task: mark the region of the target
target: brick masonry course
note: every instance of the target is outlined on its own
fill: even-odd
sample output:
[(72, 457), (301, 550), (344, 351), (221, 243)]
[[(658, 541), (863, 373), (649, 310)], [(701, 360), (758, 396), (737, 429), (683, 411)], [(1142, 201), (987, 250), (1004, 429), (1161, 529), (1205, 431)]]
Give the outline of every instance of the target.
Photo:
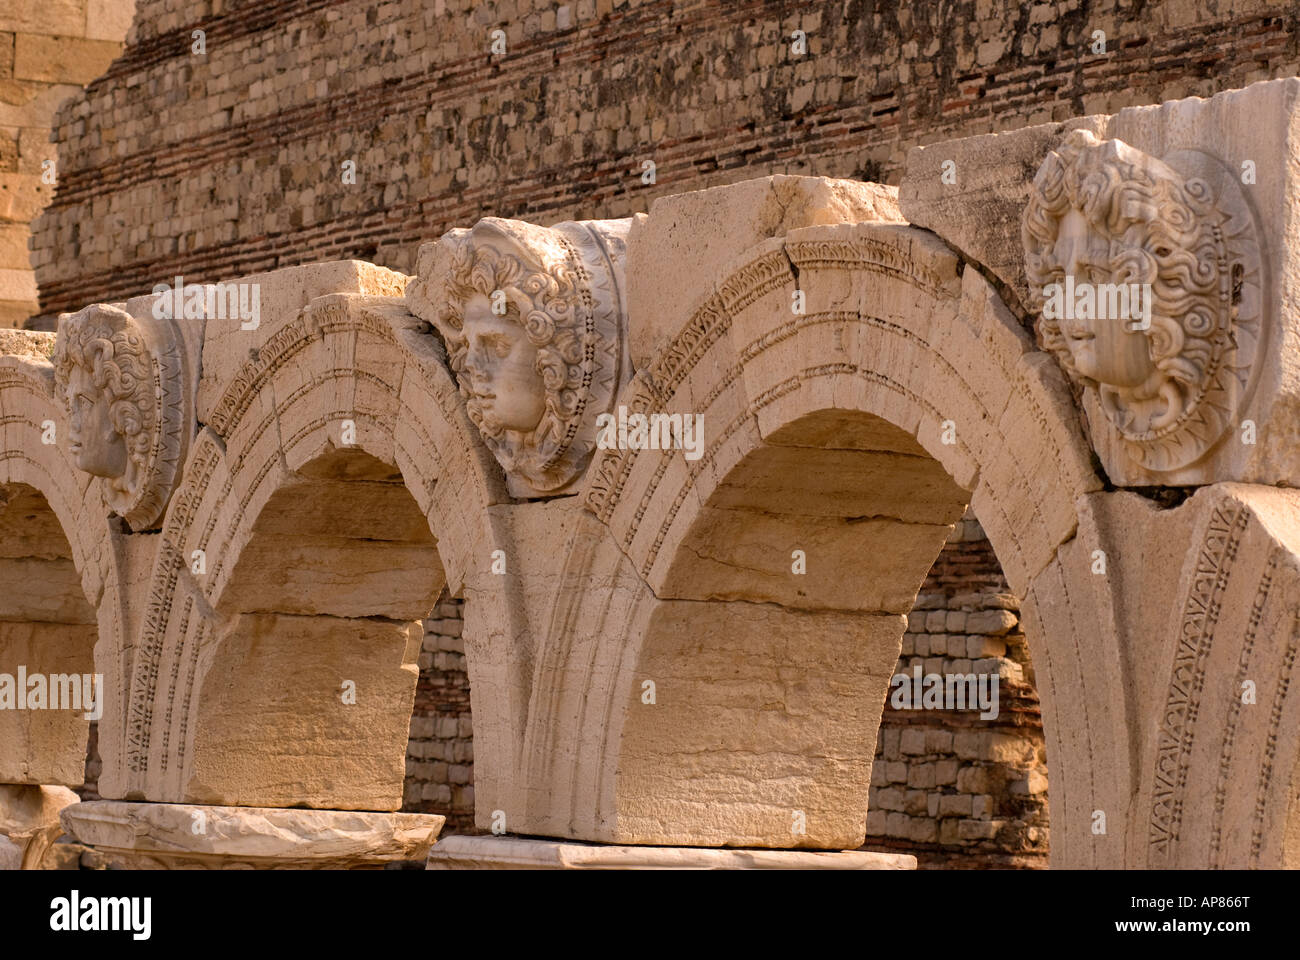
[[(419, 243), (487, 214), (539, 221), (620, 216), (646, 210), (653, 198), (769, 174), (796, 173), (897, 182), (909, 146), (1246, 85), (1300, 69), (1295, 9), (1266, 0), (1142, 4), (979, 0), (935, 5), (694, 0), (585, 0), (573, 4), (331, 0), (262, 0), (217, 7), (178, 0), (140, 0), (140, 20), (122, 58), (57, 116), (61, 164), (59, 192), (37, 227), (33, 255), (46, 314), (147, 291), (172, 275), (210, 282), (290, 264), (355, 256), (409, 272)], [(505, 33), (506, 54), (491, 55), (491, 30)], [(806, 33), (808, 53), (797, 56), (790, 41), (796, 29)], [(644, 160), (656, 163), (655, 184), (641, 183)], [(195, 29), (204, 30), (206, 54), (191, 53)], [(344, 161), (356, 163), (356, 184), (343, 183)], [(1107, 53), (1092, 53), (1095, 31), (1105, 32)]]

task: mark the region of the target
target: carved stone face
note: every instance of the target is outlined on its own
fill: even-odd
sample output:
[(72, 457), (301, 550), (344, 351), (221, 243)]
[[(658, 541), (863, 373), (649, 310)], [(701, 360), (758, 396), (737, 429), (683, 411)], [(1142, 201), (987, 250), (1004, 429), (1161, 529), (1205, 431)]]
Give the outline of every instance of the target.
[(465, 307), (462, 331), (467, 346), (463, 368), (468, 378), (468, 390), (477, 402), (477, 408), (490, 432), (498, 429), (526, 433), (536, 429), (546, 409), (545, 385), (537, 369), (538, 351), (516, 319), (492, 313), (490, 298), (480, 294), (470, 298)]
[(91, 374), (84, 367), (76, 366), (71, 369), (68, 387), (68, 398), (70, 418), (70, 450), (78, 468), (98, 477), (117, 479), (123, 477), (127, 472), (129, 460), (126, 438), (113, 425), (110, 396), (104, 391), (95, 387)]
[(93, 304), (74, 314), (61, 315), (52, 358), (56, 388), (67, 415), (68, 452), (77, 468), (97, 478), (106, 505), (137, 531), (149, 528), (159, 518), (171, 493), (187, 440), (184, 415), (183, 366), (169, 327), (139, 319), (114, 305)]
[[(1147, 471), (1166, 472), (1184, 468), (1205, 454), (1232, 424), (1245, 374), (1238, 352), (1242, 291), (1258, 285), (1258, 247), (1253, 245), (1249, 215), (1232, 172), (1209, 156), (1180, 151), (1166, 162), (1117, 139), (1101, 140), (1087, 130), (1074, 130), (1045, 158), (1033, 182), (1022, 223), (1026, 276), (1043, 346), (1056, 355), (1065, 373), (1082, 388), (1085, 403), (1097, 404), (1088, 429), (1105, 431), (1102, 446), (1118, 440), (1131, 461)], [(1136, 309), (1101, 309), (1104, 285), (1107, 297), (1121, 289), (1141, 295), (1141, 324), (1134, 324)], [(1080, 293), (1085, 309), (1044, 309), (1057, 288), (1065, 289), (1059, 304)]]
[[(1060, 326), (1062, 337), (1080, 375), (1100, 383), (1123, 388), (1141, 387), (1157, 369), (1151, 359), (1146, 336), (1142, 331), (1130, 329), (1129, 322), (1123, 318), (1086, 317), (1061, 319)], [(1079, 208), (1072, 206), (1062, 219), (1050, 254), (1052, 275), (1062, 284), (1066, 276), (1073, 277), (1074, 283), (1104, 284), (1111, 281), (1110, 240), (1091, 224)]]
[(597, 416), (608, 409), (628, 374), (623, 362), (622, 262), (625, 238), (630, 221), (593, 221), (545, 227), (487, 217), (470, 229), (455, 229), (421, 250), (418, 277), (405, 292), (413, 312), (432, 323), (441, 334), (469, 419), (504, 470), (508, 491), (520, 498), (555, 495), (573, 488), (588, 465), (595, 443)]

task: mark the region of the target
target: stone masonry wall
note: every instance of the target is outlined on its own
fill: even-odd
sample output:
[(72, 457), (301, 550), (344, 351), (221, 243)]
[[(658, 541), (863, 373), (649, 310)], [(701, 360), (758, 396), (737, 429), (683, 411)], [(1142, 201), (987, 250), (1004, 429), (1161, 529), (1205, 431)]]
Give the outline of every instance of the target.
[[(60, 174), (56, 198), (35, 229), (33, 257), (47, 314), (146, 292), (178, 274), (198, 283), (294, 264), (353, 256), (409, 272), (419, 244), (488, 214), (536, 221), (623, 216), (647, 209), (653, 198), (779, 172), (897, 181), (909, 146), (1243, 86), (1300, 71), (1297, 4), (1291, 0), (960, 0), (942, 3), (875, 2), (871, 0), (572, 0), (140, 0), (140, 15), (122, 58), (57, 116)], [(492, 30), (503, 30), (506, 53), (492, 54)], [(642, 183), (643, 162), (655, 163), (654, 183)], [(791, 43), (796, 29), (806, 34), (806, 54)], [(203, 30), (204, 52), (196, 53), (194, 30)], [(1100, 30), (1106, 52), (1093, 53)]]
[(461, 634), (463, 601), (449, 598), (445, 591), (424, 626), (425, 634), (419, 661), (420, 670), (407, 753), (403, 811), (437, 813), (448, 817), (442, 835), (474, 832), (473, 747), (469, 683)]
[[(969, 515), (959, 524), (934, 565), (912, 610), (896, 672), (910, 673), (918, 663), (926, 673), (997, 671), (1000, 678), (999, 717), (981, 721), (977, 711), (918, 711), (884, 708), (870, 790), (866, 849), (913, 853), (922, 868), (1046, 867), (1049, 840), (1044, 740), (1033, 672), (1013, 596), (1009, 595), (999, 564), (978, 522)], [(444, 594), (426, 621), (415, 704), (410, 727), (403, 810), (446, 815), (444, 835), (480, 832), (474, 826), (473, 749), (469, 683), (462, 639), (463, 603)], [(83, 800), (99, 799), (96, 724), (90, 724), (86, 784), (77, 791)]]
[(1049, 844), (1046, 760), (1040, 708), (1016, 599), (1009, 592), (991, 547), (977, 521), (967, 514), (939, 556), (910, 614), (896, 673), (948, 674), (997, 673), (999, 680), (998, 716), (981, 720), (978, 709), (940, 710), (896, 709), (886, 702), (870, 788), (866, 848), (876, 850), (896, 850), (915, 854), (920, 868), (1046, 867)]
[[(479, 832), (474, 828), (473, 747), (469, 683), (461, 637), (463, 601), (449, 598), (445, 591), (424, 624), (425, 634), (419, 661), (420, 670), (407, 750), (407, 766), (402, 811), (440, 814), (448, 817), (442, 835)], [(100, 800), (97, 785), (101, 764), (97, 746), (97, 723), (90, 723), (85, 784), (76, 790), (82, 800)]]
[(83, 85), (104, 73), (122, 49), (136, 0), (0, 0), (0, 328), (21, 326), (38, 311), (37, 285), (28, 250), (31, 222), (53, 195), (57, 168), (50, 165), (57, 157), (49, 136), (58, 104), (80, 91)]
[[(928, 576), (912, 612), (896, 671), (910, 674), (917, 663), (928, 673), (997, 671), (1000, 677), (999, 717), (981, 721), (977, 711), (915, 711), (884, 708), (870, 791), (866, 849), (903, 851), (915, 855), (921, 868), (1046, 867), (1048, 850), (1047, 773), (1042, 726), (1033, 673), (1013, 596), (1009, 595), (997, 560), (977, 521), (969, 517), (960, 522)], [(442, 835), (474, 832), (473, 744), (469, 684), (461, 636), (463, 602), (444, 595), (427, 620), (408, 746), (403, 811), (443, 814), (448, 819)], [(85, 800), (99, 799), (96, 724), (90, 724), (86, 784), (76, 792)]]

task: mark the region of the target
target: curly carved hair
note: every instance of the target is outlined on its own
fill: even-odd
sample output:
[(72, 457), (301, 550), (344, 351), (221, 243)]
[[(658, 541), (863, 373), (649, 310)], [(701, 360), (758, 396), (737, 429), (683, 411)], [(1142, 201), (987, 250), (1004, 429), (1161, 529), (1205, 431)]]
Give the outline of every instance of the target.
[(463, 332), (464, 314), (468, 302), (478, 294), (491, 299), (498, 289), (505, 295), (506, 318), (520, 325), (537, 351), (536, 369), (545, 388), (545, 408), (541, 419), (516, 455), (533, 462), (516, 464), (522, 469), (545, 470), (562, 457), (578, 428), (587, 387), (582, 368), (585, 348), (578, 318), (573, 314), (578, 298), (578, 283), (563, 245), (542, 228), (530, 228), (537, 233), (527, 238), (514, 236), (513, 229), (527, 228), (488, 218), (469, 230), (452, 230), (440, 240), (447, 256), (441, 304), (435, 322), (448, 347), (450, 361), (471, 418), (499, 455), (512, 453), (493, 441), (501, 440), (506, 430), (489, 416), (468, 388), (465, 364), (468, 344)]
[(97, 304), (62, 318), (52, 360), (65, 412), (70, 413), (69, 385), (73, 368), (80, 367), (88, 372), (94, 387), (108, 395), (111, 426), (125, 439), (128, 456), (127, 476), (114, 485), (129, 491), (147, 466), (156, 431), (156, 403), (151, 357), (143, 336), (134, 318), (123, 310), (107, 305)]
[[(1145, 332), (1152, 361), (1160, 375), (1155, 390), (1124, 398), (1139, 401), (1162, 397), (1169, 402), (1169, 415), (1159, 418), (1159, 433), (1169, 432), (1196, 407), (1231, 337), (1231, 277), (1222, 240), (1210, 214), (1213, 202), (1208, 186), (1201, 180), (1183, 177), (1166, 164), (1117, 140), (1102, 141), (1087, 130), (1076, 130), (1042, 163), (1021, 223), (1030, 291), (1041, 311), (1043, 286), (1063, 280), (1064, 268), (1053, 256), (1060, 223), (1072, 208), (1080, 211), (1090, 225), (1110, 240), (1108, 284), (1150, 283), (1152, 295), (1151, 325)], [(1096, 385), (1076, 369), (1057, 320), (1041, 319), (1043, 345), (1054, 353), (1071, 376), (1091, 387)]]

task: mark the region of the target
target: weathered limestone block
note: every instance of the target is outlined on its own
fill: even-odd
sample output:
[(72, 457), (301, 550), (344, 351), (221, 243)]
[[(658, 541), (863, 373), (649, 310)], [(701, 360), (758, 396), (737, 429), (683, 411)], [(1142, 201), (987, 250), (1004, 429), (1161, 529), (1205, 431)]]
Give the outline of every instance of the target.
[(657, 604), (642, 637), (637, 677), (654, 683), (654, 702), (647, 703), (641, 683), (628, 690), (619, 757), (617, 837), (624, 842), (779, 847), (855, 848), (864, 841), (864, 815), (879, 718), (904, 627), (903, 617), (818, 610), (793, 610), (740, 600), (732, 603), (667, 601)]
[[(91, 703), (105, 692), (94, 683), (93, 649), (98, 635), (95, 625), (35, 621), (17, 622), (0, 620), (0, 783), (80, 786), (83, 781), (89, 718), (93, 715)], [(3, 589), (20, 589), (20, 583)]]
[[(730, 599), (738, 596), (795, 607), (833, 607), (906, 613), (920, 583), (900, 584), (877, 568), (901, 566), (925, 570), (944, 543), (950, 528), (944, 521), (965, 506), (953, 502), (954, 486), (934, 460), (861, 450), (829, 449), (812, 457), (805, 447), (772, 445), (757, 449), (736, 475), (730, 475), (695, 519), (682, 549), (686, 552), (657, 590), (661, 595), (689, 599)], [(792, 549), (801, 549), (814, 565), (805, 580), (791, 578)], [(942, 508), (933, 509), (941, 494), (950, 494)], [(790, 545), (790, 550), (773, 549), (777, 545)], [(917, 494), (909, 503), (905, 492)]]
[(427, 615), (442, 585), (441, 562), (426, 519), (400, 479), (392, 479), (392, 469), (371, 456), (342, 450), (286, 477), (260, 511), (228, 580), (212, 591), (211, 598), (221, 610), (274, 611), (283, 614), (353, 617), (382, 616), (407, 622)]
[(715, 849), (696, 847), (637, 846), (570, 843), (502, 836), (451, 836), (438, 841), (429, 852), (427, 866), (430, 870), (469, 869), (633, 869), (722, 870), (731, 869), (906, 870), (915, 869), (916, 859), (910, 855), (852, 851), (786, 851), (751, 849)]
[[(1225, 481), (1300, 484), (1300, 324), (1295, 320), (1299, 261), (1293, 220), (1300, 183), (1289, 162), (1300, 140), (1300, 81), (1285, 78), (1214, 96), (1125, 109), (1116, 114), (913, 150), (900, 196), (905, 216), (945, 238), (1015, 291), (1043, 341), (1081, 391), (1089, 436), (1112, 482), (1124, 486), (1200, 484)], [(944, 161), (956, 162), (958, 184), (943, 182)], [(1147, 306), (1120, 299), (1132, 283)]]
[[(471, 671), (471, 690), (484, 690), (483, 708), (474, 712), (474, 776), (476, 827), (494, 829), (494, 810), (504, 811), (508, 831), (539, 835), (592, 837), (591, 819), (601, 796), (602, 758), (588, 755), (606, 738), (603, 717), (618, 699), (618, 663), (608, 639), (627, 629), (648, 593), (602, 527), (584, 512), (578, 498), (568, 497), (493, 506), (489, 512), (497, 539), (482, 547), (482, 562), (465, 584), (464, 648)], [(493, 546), (502, 551), (495, 559), (490, 551)]]
[[(94, 622), (94, 614), (89, 609), (82, 594), (82, 581), (73, 564), (66, 558), (48, 558), (30, 556), (12, 557), (5, 556), (7, 544), (0, 547), (0, 583), (15, 587), (0, 603), (6, 621), (14, 622), (25, 621), (77, 624)], [(0, 513), (0, 524), (5, 513), (16, 513), (15, 508)], [(4, 488), (0, 486), (0, 498), (4, 493)], [(1, 537), (8, 531), (0, 531)]]
[(386, 722), (393, 714), (408, 717), (413, 706), (421, 629), (418, 622), (244, 613), (229, 623), (200, 665), (197, 695), (202, 708), (202, 723), (182, 749), (193, 756), (183, 794), (187, 802), (265, 806), (298, 805), (364, 810), (399, 810), (405, 758), (405, 725)]
[[(1170, 510), (1127, 492), (1093, 493), (1082, 501), (1079, 533), (1035, 579), (1025, 600), (1024, 622), (1040, 686), (1057, 692), (1043, 701), (1049, 756), (1073, 761), (1052, 766), (1052, 863), (1115, 868), (1230, 868), (1295, 866), (1297, 825), (1292, 783), (1300, 758), (1294, 724), (1300, 723), (1300, 701), (1293, 675), (1300, 642), (1300, 498), (1296, 491), (1252, 485), (1214, 484)], [(1097, 810), (1106, 815), (1105, 834), (1094, 833)]]
[(0, 783), (0, 841), (7, 841), (13, 848), (7, 853), (0, 850), (0, 869), (38, 869), (48, 867), (47, 857), (51, 846), (63, 832), (59, 814), (64, 808), (79, 802), (79, 796), (65, 787)]
[(659, 199), (652, 204), (649, 215), (636, 217), (628, 239), (629, 255), (637, 265), (628, 277), (628, 308), (631, 356), (636, 369), (646, 366), (678, 331), (681, 320), (709, 296), (727, 264), (766, 239), (780, 237), (800, 227), (869, 221), (901, 222), (895, 188), (873, 183), (778, 175)]
[(35, 359), (48, 360), (54, 348), (55, 335), (47, 332), (11, 330), (0, 329), (0, 356), (25, 357)]
[(1106, 117), (1080, 117), (1060, 123), (1044, 124), (1007, 132), (969, 137), (916, 147), (909, 151), (906, 170), (898, 191), (900, 210), (909, 223), (932, 231), (971, 262), (976, 263), (998, 280), (1010, 306), (1023, 316), (1029, 315), (1031, 302), (1024, 270), (1024, 251), (1021, 235), (1022, 214), (1030, 198), (1033, 179), (1043, 159), (1074, 129), (1085, 129), (1101, 135)]
[(410, 310), (439, 329), (470, 417), (504, 470), (513, 497), (552, 496), (574, 490), (595, 450), (598, 417), (609, 412), (615, 396), (631, 374), (627, 355), (624, 265), (628, 220), (564, 222), (547, 229), (519, 221), (486, 218), (469, 230), (452, 230), (436, 243), (421, 246), (418, 274), (406, 293)]
[[(198, 388), (197, 415), (200, 422), (211, 425), (213, 416), (229, 416), (229, 409), (218, 405), (225, 393), (230, 403), (230, 389), (236, 376), (262, 352), (278, 354), (279, 341), (293, 334), (291, 321), (301, 314), (305, 322), (312, 322), (303, 310), (312, 300), (326, 295), (351, 293), (390, 297), (401, 296), (410, 277), (366, 262), (349, 260), (296, 266), (225, 281), (227, 288), (233, 285), (247, 287), (247, 292), (237, 291), (237, 295), (250, 299), (255, 285), (258, 305), (257, 324), (242, 320), (227, 308), (224, 317), (207, 316), (204, 321), (202, 377)], [(292, 362), (292, 356), (280, 358), (281, 363)], [(343, 355), (339, 361), (348, 362), (352, 359)], [(309, 379), (312, 372), (304, 370), (302, 374)]]
[(65, 829), (113, 865), (147, 869), (366, 869), (397, 861), (424, 859), (446, 820), (443, 816), (405, 813), (379, 813), (102, 801), (94, 801), (67, 808), (62, 815)]

